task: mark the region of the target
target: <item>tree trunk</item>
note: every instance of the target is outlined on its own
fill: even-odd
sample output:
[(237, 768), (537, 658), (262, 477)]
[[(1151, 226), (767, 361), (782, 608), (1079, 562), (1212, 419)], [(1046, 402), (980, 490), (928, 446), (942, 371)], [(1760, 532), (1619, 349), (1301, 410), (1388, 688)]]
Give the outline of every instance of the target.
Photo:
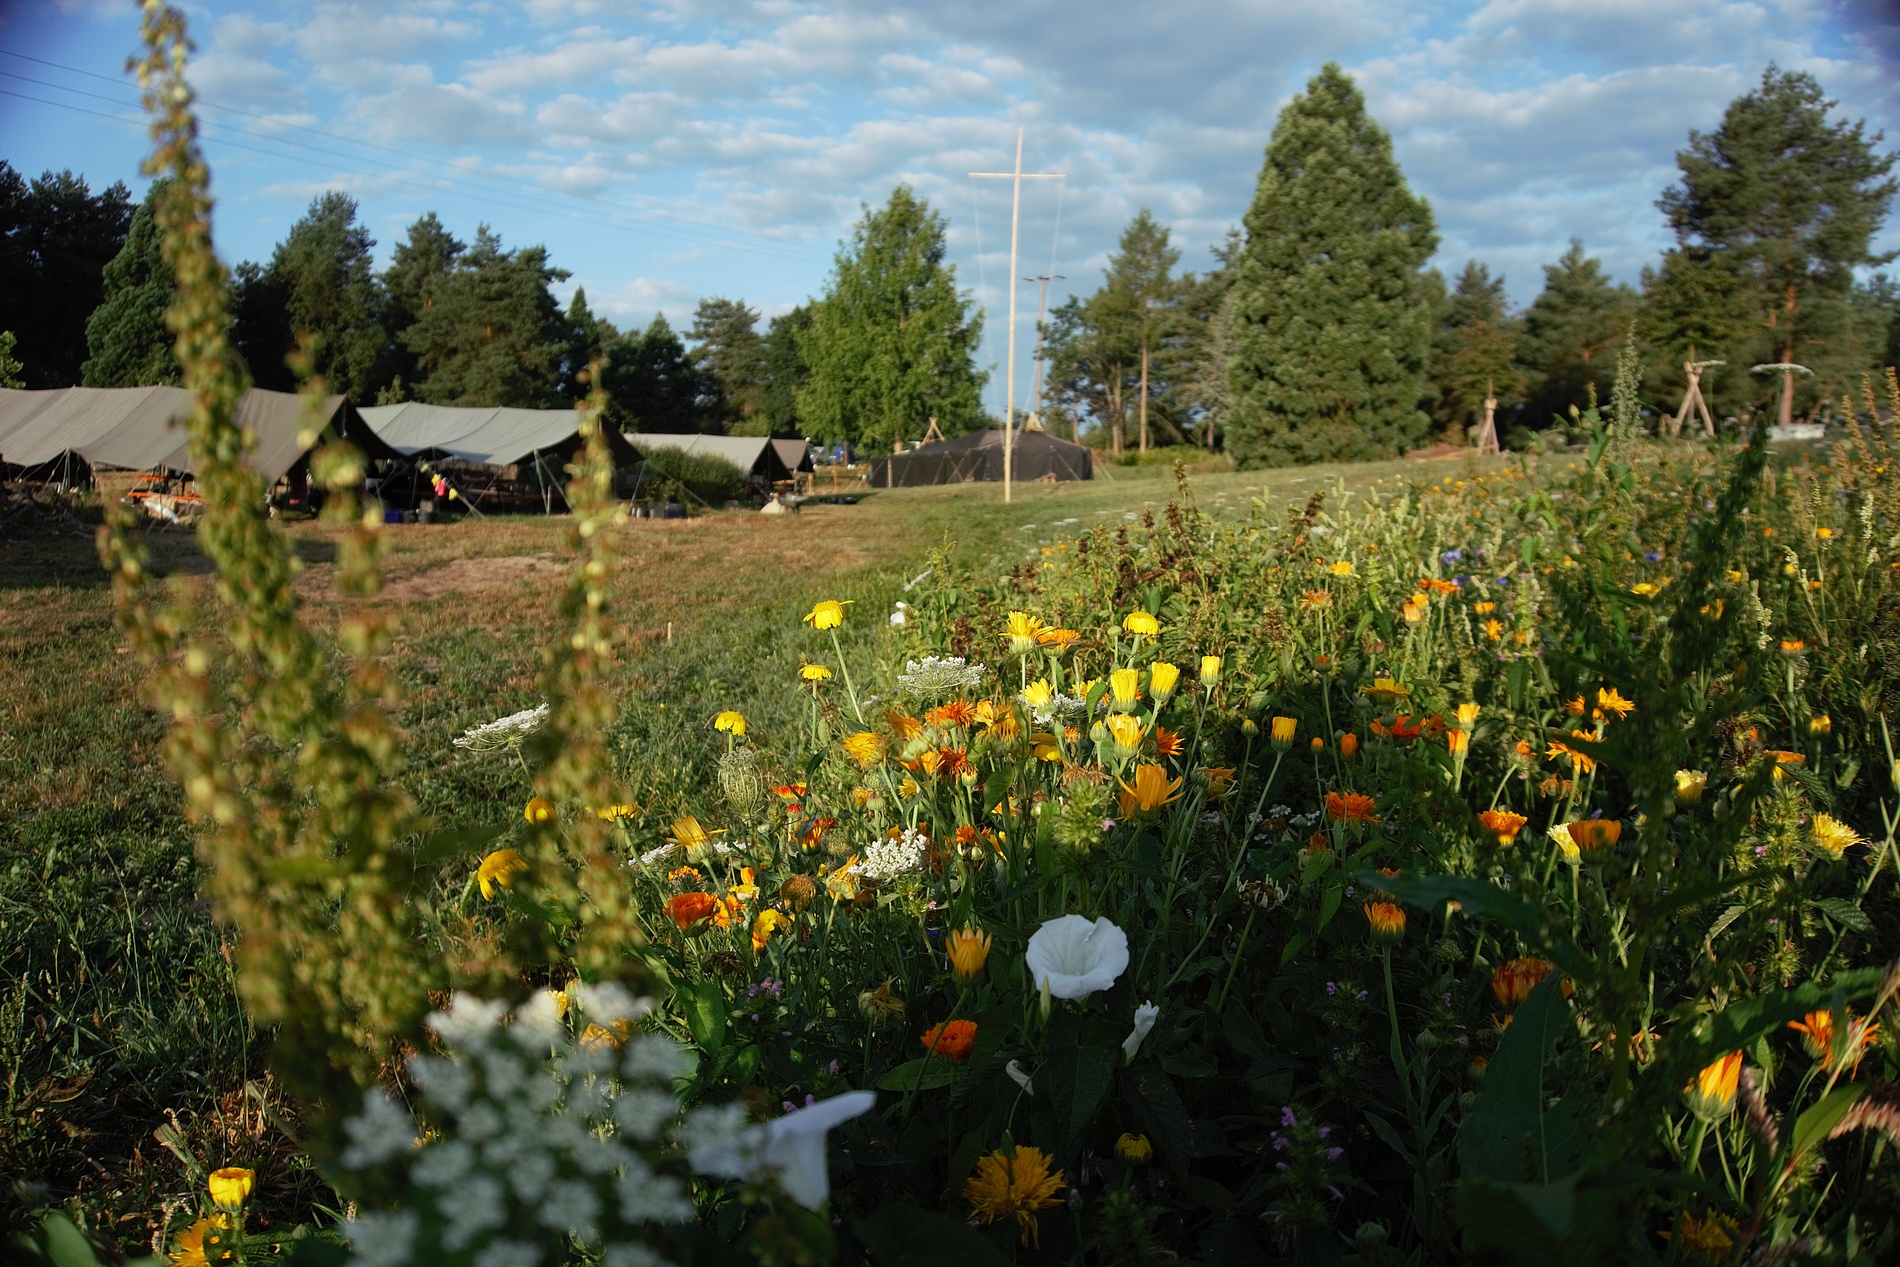
[(1139, 443), (1140, 451), (1145, 454), (1149, 449), (1147, 418), (1149, 365), (1149, 348), (1144, 340), (1141, 353), (1140, 399), (1138, 403), (1139, 423)]

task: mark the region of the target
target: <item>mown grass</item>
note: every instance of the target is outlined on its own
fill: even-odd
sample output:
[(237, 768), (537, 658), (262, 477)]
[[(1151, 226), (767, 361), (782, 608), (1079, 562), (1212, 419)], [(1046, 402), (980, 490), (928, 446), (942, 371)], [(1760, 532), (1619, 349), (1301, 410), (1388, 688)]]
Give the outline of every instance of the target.
[[(17, 1181), (3, 1202), (13, 1214), (44, 1202), (74, 1202), (94, 1232), (133, 1251), (149, 1240), (166, 1204), (191, 1189), (186, 1156), (207, 1167), (238, 1159), (275, 1171), (262, 1218), (306, 1218), (327, 1191), (297, 1157), (294, 1115), (269, 1084), (264, 1045), (236, 1005), (225, 937), (201, 900), (191, 830), (160, 758), (163, 721), (141, 703), (139, 677), (112, 624), (109, 589), (88, 541), (56, 537), (8, 543), (0, 562), (0, 963), (1, 1173)], [(816, 598), (854, 599), (853, 640), (887, 638), (890, 609), (934, 553), (1006, 572), (1039, 546), (1102, 522), (1136, 521), (1174, 492), (1153, 468), (1119, 468), (1088, 484), (1020, 485), (1011, 504), (992, 485), (875, 492), (854, 505), (811, 505), (797, 517), (720, 513), (686, 521), (629, 521), (615, 535), (621, 562), (612, 606), (621, 627), (613, 676), (622, 714), (613, 735), (616, 766), (631, 796), (661, 821), (709, 800), (713, 712), (739, 706), (762, 728), (794, 726), (801, 707), (795, 671), (813, 648), (798, 619)], [(528, 785), (519, 767), (458, 755), (448, 741), (464, 728), (534, 703), (540, 649), (555, 632), (564, 520), (496, 518), (390, 529), (384, 604), (398, 613), (400, 634), (389, 665), (404, 687), (399, 720), (409, 739), (409, 785), (425, 808), (465, 824), (517, 815)], [(1476, 466), (1468, 460), (1191, 476), (1190, 493), (1209, 514), (1244, 513), (1254, 499), (1299, 503), (1326, 489), (1345, 499), (1379, 481), (1455, 477)], [(328, 590), (332, 542), (322, 526), (288, 525), (307, 570), (300, 583), (318, 624), (333, 623), (340, 609)], [(156, 567), (203, 596), (206, 564), (186, 533), (152, 536)]]

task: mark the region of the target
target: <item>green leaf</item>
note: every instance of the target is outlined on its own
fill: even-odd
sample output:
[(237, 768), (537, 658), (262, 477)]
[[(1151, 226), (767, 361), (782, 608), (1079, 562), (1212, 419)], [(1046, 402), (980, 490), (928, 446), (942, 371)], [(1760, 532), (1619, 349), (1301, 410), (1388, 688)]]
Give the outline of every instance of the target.
[(1005, 1267), (1011, 1261), (962, 1220), (897, 1203), (887, 1203), (866, 1217), (852, 1221), (851, 1229), (879, 1267)]
[(1596, 979), (1596, 965), (1558, 927), (1551, 925), (1549, 913), (1542, 907), (1487, 881), (1463, 877), (1417, 875), (1409, 872), (1392, 878), (1373, 871), (1358, 871), (1353, 877), (1356, 882), (1392, 893), (1400, 900), (1432, 911), (1448, 901), (1457, 901), (1466, 917), (1496, 919), (1546, 955), (1579, 984), (1589, 984)]
[(762, 1059), (762, 1049), (757, 1043), (747, 1045), (739, 1051), (733, 1061), (732, 1074), (734, 1081), (742, 1087), (749, 1085), (755, 1077)]
[(1495, 1182), (1473, 1177), (1462, 1179), (1457, 1190), (1457, 1215), (1469, 1239), (1476, 1244), (1512, 1251), (1521, 1259), (1562, 1260), (1561, 1239), (1569, 1219), (1575, 1176), (1554, 1185), (1532, 1185)]
[(1837, 924), (1849, 930), (1864, 936), (1872, 935), (1876, 928), (1857, 903), (1843, 898), (1825, 898), (1812, 901), (1811, 905)]
[(47, 1214), (41, 1222), (47, 1256), (56, 1267), (99, 1267), (99, 1260), (92, 1246), (68, 1216), (62, 1212), (56, 1211)]
[(1527, 1179), (1544, 1184), (1569, 1172), (1582, 1141), (1573, 1117), (1565, 1105), (1548, 1110), (1545, 1103), (1552, 1091), (1545, 1067), (1559, 1039), (1573, 1028), (1572, 1016), (1555, 973), (1537, 986), (1515, 1014), (1485, 1072), (1482, 1087), (1463, 1125), (1458, 1144), (1459, 1163), (1465, 1174), (1483, 1180), (1512, 1184)]
[(443, 830), (425, 837), (416, 850), (417, 861), (424, 863), (437, 862), (453, 856), (478, 852), (504, 834), (507, 828), (501, 824), (484, 826)]
[(948, 1060), (927, 1056), (906, 1062), (888, 1071), (876, 1084), (879, 1089), (900, 1092), (910, 1092), (936, 1089), (949, 1085), (954, 1077), (954, 1067)]
[(679, 996), (685, 1018), (697, 1044), (709, 1054), (715, 1053), (725, 1045), (727, 1033), (727, 1012), (723, 996), (718, 986), (712, 982), (698, 982), (684, 988)]
[(1678, 1087), (1713, 1060), (1727, 1052), (1749, 1048), (1761, 1037), (1812, 1011), (1826, 1010), (1875, 994), (1887, 969), (1878, 966), (1842, 971), (1828, 984), (1810, 983), (1788, 989), (1769, 991), (1738, 999), (1720, 1011), (1700, 1018), (1688, 1032), (1680, 1033), (1665, 1045), (1661, 1058), (1645, 1073)]
[(1113, 1080), (1119, 1050), (1089, 1045), (1074, 1048), (1073, 1062), (1067, 1070), (1058, 1068), (1054, 1098), (1069, 1152), (1078, 1146)]
[(1343, 886), (1336, 884), (1331, 884), (1324, 891), (1317, 919), (1316, 931), (1322, 931), (1326, 928), (1337, 913), (1343, 898)]
[(1865, 1084), (1850, 1084), (1838, 1087), (1802, 1112), (1797, 1119), (1791, 1138), (1792, 1155), (1798, 1157), (1825, 1139), (1866, 1089)]

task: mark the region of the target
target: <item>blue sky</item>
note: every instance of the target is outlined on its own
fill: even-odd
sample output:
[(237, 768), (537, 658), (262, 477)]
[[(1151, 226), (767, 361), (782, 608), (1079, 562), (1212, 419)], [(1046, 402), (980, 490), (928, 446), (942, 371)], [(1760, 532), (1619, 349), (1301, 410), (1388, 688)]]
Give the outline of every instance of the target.
[[(1414, 187), (1434, 205), (1448, 274), (1475, 256), (1506, 275), (1514, 301), (1527, 304), (1572, 235), (1630, 282), (1666, 243), (1654, 205), (1690, 128), (1709, 128), (1770, 60), (1814, 73), (1847, 113), (1900, 137), (1891, 51), (1900, 48), (1900, 20), (1887, 0), (1488, 0), (1482, 3), (1401, 4), (1382, 0), (1012, 0), (381, 0), (285, 0), (275, 3), (189, 2), (216, 186), (219, 246), (231, 261), (264, 258), (315, 193), (335, 187), (356, 196), (383, 259), (416, 216), (432, 209), (465, 241), (485, 221), (511, 245), (543, 243), (600, 310), (626, 326), (663, 311), (679, 326), (702, 295), (739, 297), (773, 315), (820, 291), (836, 244), (867, 203), (907, 180), (949, 217), (951, 258), (988, 313), (993, 405), (1000, 406), (1008, 183), (970, 181), (968, 171), (1006, 168), (1018, 126), (1026, 128), (1025, 169), (1066, 172), (1068, 178), (1024, 186), (1022, 273), (1065, 273), (1068, 287), (1091, 290), (1121, 227), (1143, 205), (1171, 225), (1191, 269), (1243, 214), (1276, 113), (1322, 62), (1336, 59), (1357, 77)], [(144, 132), (122, 63), (138, 37), (132, 0), (0, 0), (0, 156), (32, 176), (50, 166), (140, 188)], [(1034, 316), (1034, 287), (1021, 288), (1025, 332)], [(1022, 338), (1018, 381), (1027, 392), (1028, 338)]]

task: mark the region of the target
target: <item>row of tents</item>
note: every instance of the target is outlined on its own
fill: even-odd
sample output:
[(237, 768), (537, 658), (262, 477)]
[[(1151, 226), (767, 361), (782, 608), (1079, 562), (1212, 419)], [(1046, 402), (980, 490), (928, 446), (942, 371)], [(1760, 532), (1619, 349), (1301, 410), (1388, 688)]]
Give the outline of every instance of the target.
[[(329, 396), (316, 405), (319, 434), (350, 441), (370, 458), (372, 488), (387, 505), (413, 507), (432, 496), (436, 477), (453, 472), (463, 496), (491, 506), (552, 509), (564, 482), (560, 474), (580, 443), (575, 411), (443, 406), (413, 402), (357, 409), (340, 396)], [(85, 476), (85, 468), (188, 472), (191, 464), (182, 420), (191, 406), (184, 388), (156, 386), (137, 388), (71, 388), (35, 391), (0, 389), (0, 467), (31, 478), (67, 481)], [(619, 468), (637, 469), (646, 454), (660, 448), (724, 459), (762, 490), (813, 468), (811, 448), (803, 439), (614, 432), (609, 434)], [(251, 388), (240, 398), (236, 420), (256, 438), (247, 462), (269, 486), (302, 500), (309, 447), (301, 443), (310, 404), (298, 395)], [(991, 427), (877, 460), (869, 475), (873, 488), (1002, 479), (1003, 432)], [(1013, 478), (1020, 481), (1090, 479), (1091, 450), (1030, 428), (1015, 433), (1011, 453)]]
[[(577, 415), (572, 409), (465, 408), (408, 403), (357, 409), (340, 396), (329, 396), (317, 405), (319, 433), (351, 442), (370, 458), (377, 490), (388, 504), (413, 488), (419, 498), (431, 484), (430, 472), (456, 470), (469, 495), (502, 500), (537, 497), (537, 490), (559, 489), (562, 469), (580, 444)], [(191, 407), (188, 392), (176, 386), (135, 388), (71, 388), (35, 391), (0, 389), (0, 465), (28, 477), (61, 481), (82, 476), (85, 467), (188, 472), (191, 466), (182, 420)], [(755, 483), (768, 486), (813, 468), (806, 442), (771, 438), (612, 432), (609, 439), (620, 467), (637, 466), (646, 451), (663, 448), (725, 459)], [(310, 448), (300, 443), (309, 404), (299, 395), (251, 388), (239, 400), (236, 421), (256, 438), (246, 462), (271, 487), (299, 488)]]

